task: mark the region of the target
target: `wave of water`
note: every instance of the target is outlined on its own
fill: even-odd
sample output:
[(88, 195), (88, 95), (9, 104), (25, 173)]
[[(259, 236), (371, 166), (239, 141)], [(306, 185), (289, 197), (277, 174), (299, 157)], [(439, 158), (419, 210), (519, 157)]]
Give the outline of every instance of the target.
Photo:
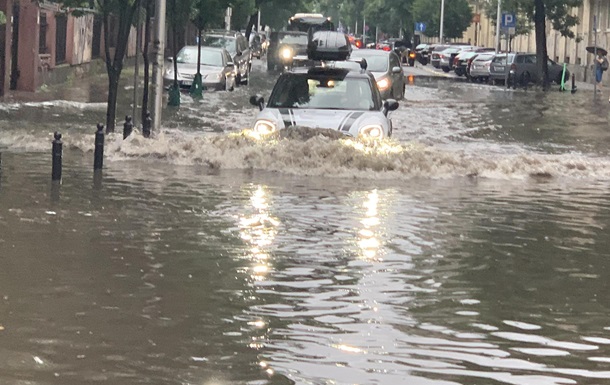
[[(118, 134), (112, 134), (107, 137), (106, 156), (109, 161), (114, 162), (137, 159), (160, 160), (173, 164), (188, 165), (205, 165), (214, 169), (249, 169), (271, 171), (297, 175), (380, 179), (443, 178), (474, 176), (489, 178), (566, 177), (610, 180), (610, 159), (575, 153), (548, 155), (525, 150), (509, 153), (489, 152), (471, 151), (466, 147), (461, 150), (440, 147), (415, 141), (399, 143), (390, 139), (380, 143), (366, 142), (346, 137), (332, 137), (321, 135), (320, 131), (304, 128), (294, 128), (288, 137), (269, 139), (259, 139), (247, 130), (234, 134), (206, 135), (185, 133), (178, 130), (164, 132), (152, 139), (145, 139), (136, 134), (124, 141)], [(0, 137), (0, 146), (22, 151), (49, 151), (52, 135), (40, 136), (16, 132)], [(85, 152), (92, 152), (94, 147), (93, 135), (67, 132), (64, 137), (65, 148)]]

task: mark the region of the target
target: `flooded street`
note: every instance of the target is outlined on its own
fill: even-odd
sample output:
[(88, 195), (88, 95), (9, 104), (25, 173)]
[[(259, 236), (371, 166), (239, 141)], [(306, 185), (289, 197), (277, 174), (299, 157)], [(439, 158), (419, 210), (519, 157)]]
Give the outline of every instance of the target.
[[(523, 385), (606, 384), (610, 379), (610, 149), (609, 104), (584, 91), (569, 93), (513, 90), (444, 79), (416, 76), (407, 87), (407, 96), (393, 116), (393, 139), (375, 146), (348, 139), (335, 140), (321, 136), (261, 141), (241, 132), (252, 124), (257, 109), (248, 104), (250, 94), (260, 93), (267, 99), (276, 76), (265, 74), (259, 61), (251, 85), (229, 93), (206, 93), (202, 102), (185, 97), (179, 109), (165, 111), (165, 129), (148, 141), (135, 134), (123, 143), (118, 134), (108, 136), (103, 178), (93, 177), (93, 132), (105, 115), (104, 95), (62, 95), (62, 100), (0, 103), (0, 384), (32, 385), (131, 384), (221, 385), (308, 384)], [(51, 184), (51, 137), (56, 129), (64, 135), (63, 184)], [(130, 114), (128, 85), (118, 114)]]

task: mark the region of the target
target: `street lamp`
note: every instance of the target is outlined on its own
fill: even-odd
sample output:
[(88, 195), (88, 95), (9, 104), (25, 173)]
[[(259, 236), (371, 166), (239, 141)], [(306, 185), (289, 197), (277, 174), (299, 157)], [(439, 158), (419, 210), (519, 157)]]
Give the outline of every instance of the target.
[(500, 50), (500, 36), (501, 16), (501, 0), (498, 0), (497, 16), (496, 23), (496, 33), (495, 50), (497, 54)]
[(443, 43), (443, 35), (444, 17), (444, 7), (445, 1), (443, 0), (441, 0), (441, 7), (440, 24), (439, 43)]

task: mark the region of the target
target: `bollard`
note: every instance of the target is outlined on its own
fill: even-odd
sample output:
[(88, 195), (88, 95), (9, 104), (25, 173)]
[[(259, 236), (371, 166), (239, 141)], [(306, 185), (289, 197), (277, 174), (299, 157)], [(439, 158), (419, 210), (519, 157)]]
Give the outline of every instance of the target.
[(94, 161), (94, 170), (100, 170), (103, 168), (104, 138), (104, 125), (100, 123), (97, 126), (97, 131), (95, 135), (95, 140)]
[(571, 79), (572, 87), (571, 92), (572, 94), (576, 93), (577, 87), (576, 89), (575, 80), (575, 74), (572, 74)]
[(150, 112), (148, 112), (146, 113), (146, 117), (144, 120), (143, 125), (143, 129), (142, 131), (143, 135), (145, 138), (149, 138), (151, 134), (152, 122), (152, 120)]
[(123, 126), (123, 139), (125, 139), (131, 135), (133, 128), (132, 117), (128, 115), (125, 118), (125, 122)]
[(62, 175), (62, 162), (63, 142), (61, 141), (62, 135), (58, 132), (54, 132), (54, 139), (52, 143), (52, 181), (61, 181)]

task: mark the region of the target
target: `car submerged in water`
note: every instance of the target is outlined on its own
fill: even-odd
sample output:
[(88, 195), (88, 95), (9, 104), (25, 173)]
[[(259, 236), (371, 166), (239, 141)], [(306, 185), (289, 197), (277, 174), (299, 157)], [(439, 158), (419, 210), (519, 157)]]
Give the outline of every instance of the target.
[[(288, 127), (297, 126), (334, 130), (346, 135), (374, 139), (381, 139), (392, 136), (392, 122), (388, 114), (398, 108), (398, 101), (391, 99), (383, 101), (373, 73), (365, 71), (366, 61), (361, 68), (339, 68), (335, 66), (316, 65), (309, 68), (298, 68), (282, 74), (277, 81), (266, 106), (263, 97), (253, 95), (249, 101), (260, 108), (252, 130), (260, 135), (268, 135)], [(307, 53), (309, 59), (321, 63), (328, 62), (347, 61), (352, 51), (349, 39), (344, 33), (329, 31), (319, 31), (312, 34), (308, 44)]]
[(363, 70), (353, 70), (345, 68), (313, 67), (311, 68), (300, 68), (283, 74), (279, 77), (266, 106), (262, 97), (254, 96), (249, 101), (261, 109), (256, 118), (252, 130), (261, 135), (267, 135), (288, 127), (297, 126), (335, 130), (350, 136), (374, 139), (381, 139), (392, 136), (392, 122), (388, 113), (398, 108), (398, 102), (391, 99), (383, 101), (377, 87), (375, 79), (371, 73)]

